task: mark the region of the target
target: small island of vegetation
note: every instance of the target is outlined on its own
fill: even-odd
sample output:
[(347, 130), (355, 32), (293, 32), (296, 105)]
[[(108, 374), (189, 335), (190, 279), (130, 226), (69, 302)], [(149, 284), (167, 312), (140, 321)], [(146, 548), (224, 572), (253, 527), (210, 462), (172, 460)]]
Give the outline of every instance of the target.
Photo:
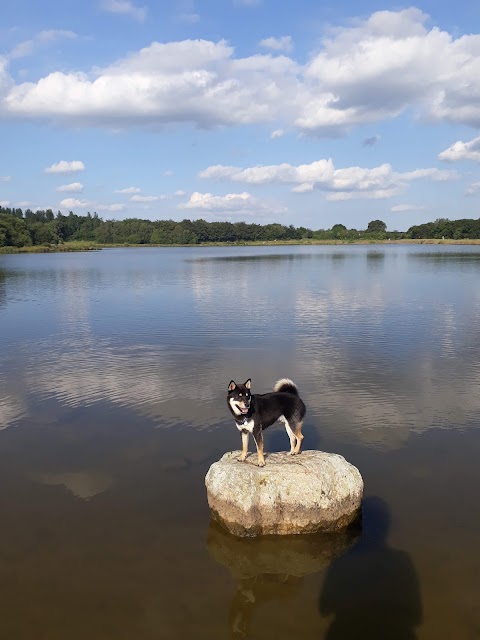
[(208, 222), (202, 219), (177, 221), (169, 220), (159, 220), (155, 221), (133, 218), (122, 220), (103, 220), (96, 213), (80, 216), (71, 211), (66, 216), (59, 211), (56, 215), (51, 209), (34, 211), (27, 209), (0, 207), (0, 252), (5, 253), (24, 251), (59, 251), (97, 249), (105, 246), (146, 245), (168, 246), (179, 245), (283, 243), (373, 242), (433, 240), (472, 241), (480, 238), (480, 219), (449, 220), (444, 218), (425, 224), (412, 226), (406, 232), (388, 231), (385, 223), (380, 220), (372, 220), (365, 230), (349, 229), (344, 224), (334, 224), (331, 229), (312, 230), (305, 227), (286, 226), (278, 223), (263, 224), (240, 222)]

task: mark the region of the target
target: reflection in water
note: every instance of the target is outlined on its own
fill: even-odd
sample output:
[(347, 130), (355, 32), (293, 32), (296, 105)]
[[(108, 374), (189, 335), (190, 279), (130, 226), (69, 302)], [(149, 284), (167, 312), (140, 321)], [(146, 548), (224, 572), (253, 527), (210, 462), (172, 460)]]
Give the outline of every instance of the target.
[(365, 498), (363, 505), (363, 531), (359, 540), (342, 556), (334, 560), (328, 570), (320, 599), (320, 613), (325, 616), (333, 615), (334, 619), (327, 634), (327, 640), (345, 640), (352, 637), (361, 640), (415, 640), (417, 627), (422, 621), (422, 611), (419, 584), (412, 561), (406, 552), (389, 547), (386, 540), (390, 524), (389, 511), (384, 501), (375, 497)]
[[(298, 381), (307, 405), (311, 431), (320, 425), (324, 436), (358, 441), (379, 448), (398, 448), (406, 442), (411, 432), (442, 426), (474, 424), (480, 409), (480, 325), (475, 321), (480, 313), (480, 292), (474, 270), (480, 263), (480, 252), (474, 248), (441, 253), (451, 272), (444, 270), (442, 281), (425, 273), (423, 255), (434, 265), (437, 248), (431, 250), (391, 246), (376, 250), (369, 247), (298, 247), (258, 248), (122, 251), (79, 256), (8, 256), (10, 269), (3, 269), (7, 304), (2, 312), (3, 357), (0, 361), (0, 427), (5, 428), (27, 415), (33, 418), (46, 400), (74, 409), (107, 402), (132, 409), (163, 427), (188, 423), (199, 429), (217, 427), (227, 419), (222, 393), (227, 380), (253, 377), (257, 392), (269, 391), (274, 380), (284, 375)], [(458, 254), (467, 256), (473, 273), (463, 273), (461, 282), (455, 269)], [(198, 385), (199, 375), (208, 383)]]
[(295, 597), (302, 589), (304, 576), (322, 571), (333, 558), (346, 550), (353, 542), (357, 534), (354, 528), (338, 534), (321, 534), (304, 536), (268, 537), (255, 539), (237, 538), (224, 531), (220, 526), (212, 521), (208, 532), (207, 547), (211, 557), (228, 569), (236, 583), (229, 614), (230, 631), (234, 637), (240, 636), (249, 637), (252, 630), (255, 611), (267, 602), (285, 600), (284, 607), (289, 607), (288, 601)]
[(47, 486), (63, 486), (71, 492), (75, 496), (82, 499), (87, 500), (106, 491), (111, 488), (114, 482), (112, 477), (103, 472), (95, 471), (80, 471), (76, 472), (54, 473), (40, 473), (32, 477)]

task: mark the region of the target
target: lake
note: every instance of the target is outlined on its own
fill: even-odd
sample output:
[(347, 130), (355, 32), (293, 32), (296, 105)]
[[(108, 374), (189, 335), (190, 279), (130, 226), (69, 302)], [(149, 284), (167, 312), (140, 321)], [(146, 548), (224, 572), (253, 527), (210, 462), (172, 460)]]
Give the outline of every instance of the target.
[[(346, 639), (439, 639), (472, 640), (480, 638), (480, 511), (478, 505), (480, 430), (480, 247), (429, 245), (334, 246), (110, 249), (92, 253), (0, 255), (0, 615), (4, 636), (10, 640), (152, 640), (177, 638)], [(243, 382), (251, 376), (254, 393), (268, 392), (279, 377), (293, 378), (307, 407), (304, 448), (339, 452), (359, 468), (365, 480), (365, 506), (361, 528), (342, 535), (256, 540), (236, 540), (211, 524), (203, 479), (211, 463), (242, 444), (225, 403), (229, 380)], [(265, 452), (287, 450), (290, 441), (280, 424), (265, 432)]]

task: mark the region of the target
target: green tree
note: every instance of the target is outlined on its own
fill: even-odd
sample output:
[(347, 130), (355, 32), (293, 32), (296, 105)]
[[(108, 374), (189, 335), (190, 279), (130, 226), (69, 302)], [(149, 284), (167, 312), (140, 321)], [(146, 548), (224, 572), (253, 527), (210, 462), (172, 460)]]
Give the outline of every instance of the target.
[(379, 220), (373, 220), (368, 223), (367, 229), (367, 233), (383, 233), (387, 230), (387, 226), (383, 221)]

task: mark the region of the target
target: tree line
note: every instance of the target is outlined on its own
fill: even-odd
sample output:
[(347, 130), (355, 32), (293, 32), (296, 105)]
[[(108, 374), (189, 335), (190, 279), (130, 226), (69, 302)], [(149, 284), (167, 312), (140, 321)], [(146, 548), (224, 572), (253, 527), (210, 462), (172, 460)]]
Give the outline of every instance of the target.
[(378, 240), (389, 239), (430, 238), (480, 238), (480, 220), (457, 220), (439, 219), (431, 223), (413, 226), (407, 232), (389, 231), (382, 220), (372, 220), (365, 230), (349, 229), (344, 224), (336, 224), (330, 229), (312, 230), (302, 226), (298, 227), (276, 223), (260, 225), (256, 223), (236, 222), (208, 222), (202, 219), (177, 221), (169, 220), (154, 221), (132, 218), (119, 221), (101, 219), (96, 213), (79, 216), (70, 211), (67, 216), (59, 212), (55, 215), (51, 209), (34, 211), (27, 209), (0, 207), (0, 246), (16, 247), (59, 244), (71, 241), (87, 241), (102, 244), (156, 244), (167, 245), (180, 244), (185, 245), (220, 242), (231, 243), (262, 241), (329, 240), (352, 241), (362, 239)]

